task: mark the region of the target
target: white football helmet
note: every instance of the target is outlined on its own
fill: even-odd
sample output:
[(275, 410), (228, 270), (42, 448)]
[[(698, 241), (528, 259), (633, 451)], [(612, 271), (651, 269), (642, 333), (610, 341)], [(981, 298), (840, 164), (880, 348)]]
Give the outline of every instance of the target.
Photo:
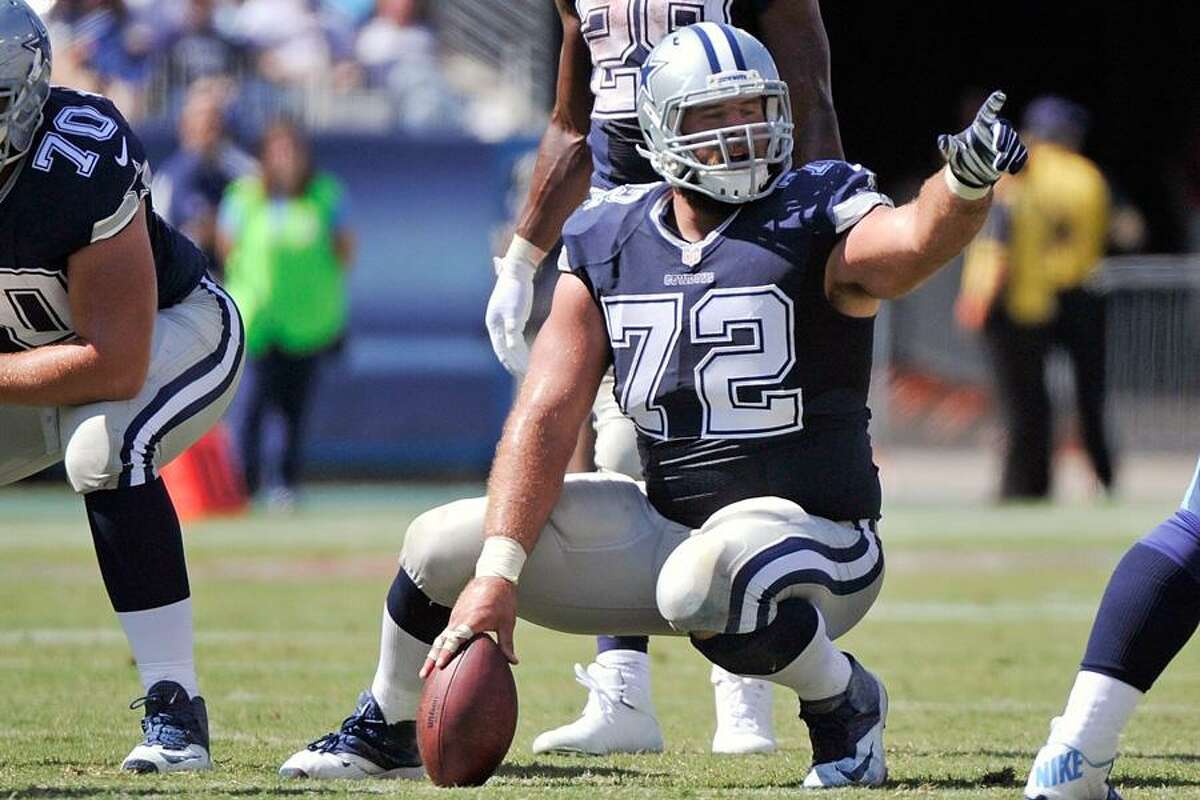
[[(744, 30), (725, 24), (702, 22), (673, 31), (652, 50), (641, 69), (637, 103), (638, 119), (647, 147), (638, 149), (658, 173), (675, 186), (697, 191), (723, 202), (744, 203), (770, 194), (780, 177), (790, 169), (793, 144), (791, 110), (787, 85), (779, 79), (777, 67), (764, 45)], [(682, 134), (681, 129), (685, 113), (689, 108), (748, 97), (763, 98), (765, 121)], [(709, 164), (696, 157), (699, 149), (719, 152), (721, 163)], [(740, 144), (745, 157), (733, 154), (731, 145)]]
[(41, 122), (43, 108), (50, 94), (51, 50), (48, 34), (40, 18), (23, 0), (0, 0), (0, 166), (6, 165), (22, 156), (31, 146), (33, 136)]

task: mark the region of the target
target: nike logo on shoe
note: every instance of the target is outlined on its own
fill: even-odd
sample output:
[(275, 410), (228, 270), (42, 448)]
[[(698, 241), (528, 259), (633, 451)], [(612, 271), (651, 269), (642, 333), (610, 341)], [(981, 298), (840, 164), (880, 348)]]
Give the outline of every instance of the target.
[(859, 764), (852, 769), (848, 771), (838, 767), (836, 769), (840, 774), (852, 783), (858, 783), (866, 773), (870, 766), (873, 756), (873, 744), (868, 753)]
[(128, 164), (127, 141), (124, 136), (122, 139), (122, 150), (120, 156), (116, 156), (114, 159), (118, 165), (123, 167)]
[(169, 755), (165, 752), (161, 754), (163, 760), (172, 765), (200, 759), (200, 756), (196, 754), (189, 754), (178, 756)]

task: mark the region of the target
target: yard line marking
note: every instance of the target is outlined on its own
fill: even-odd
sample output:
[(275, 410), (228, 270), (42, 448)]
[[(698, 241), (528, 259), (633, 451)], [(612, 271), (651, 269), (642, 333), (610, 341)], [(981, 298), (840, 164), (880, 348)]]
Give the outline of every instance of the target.
[[(35, 628), (0, 631), (0, 645), (38, 644), (43, 645), (63, 645), (124, 644), (126, 640), (122, 630), (103, 628)], [(319, 632), (235, 630), (197, 631), (195, 638), (197, 642), (211, 644), (269, 642), (307, 643), (323, 643), (356, 641), (368, 633), (358, 634), (337, 631)], [(377, 633), (371, 630), (370, 637), (377, 637)]]

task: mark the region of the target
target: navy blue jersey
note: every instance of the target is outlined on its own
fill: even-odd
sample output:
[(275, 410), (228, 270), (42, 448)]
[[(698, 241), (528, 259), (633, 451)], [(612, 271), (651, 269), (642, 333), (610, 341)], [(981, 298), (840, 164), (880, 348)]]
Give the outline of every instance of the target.
[(872, 359), (873, 320), (847, 317), (832, 307), (825, 294), (825, 263), (838, 238), (876, 205), (891, 202), (877, 191), (872, 173), (841, 161), (819, 161), (786, 174), (771, 195), (741, 207), (731, 206), (731, 217), (700, 243), (684, 243), (663, 219), (672, 195), (666, 183), (624, 186), (592, 198), (573, 214), (564, 228), (564, 253), (559, 266), (583, 280), (602, 312), (611, 345), (617, 402), (636, 426), (650, 501), (667, 517), (696, 528), (720, 507), (748, 497), (772, 495), (791, 499), (813, 514), (837, 520), (873, 518), (879, 516), (880, 491), (869, 440), (867, 399)]
[(658, 176), (634, 147), (644, 142), (637, 122), (635, 101), (640, 68), (650, 51), (670, 32), (700, 22), (732, 23), (745, 28), (757, 28), (757, 16), (772, 0), (575, 0), (574, 4), (581, 23), (581, 35), (589, 47), (593, 68), (590, 86), (595, 98), (588, 141), (593, 156), (593, 185), (602, 188), (659, 180)]
[(115, 236), (135, 217), (144, 198), (149, 210), (147, 221), (157, 275), (159, 308), (174, 305), (195, 288), (207, 269), (207, 259), (192, 243), (161, 220), (150, 207), (148, 166), (141, 142), (112, 103), (102, 96), (54, 87), (44, 108), (44, 118), (29, 148), (0, 192), (0, 352), (14, 352), (64, 340), (73, 336), (67, 290), (69, 256), (90, 244)]

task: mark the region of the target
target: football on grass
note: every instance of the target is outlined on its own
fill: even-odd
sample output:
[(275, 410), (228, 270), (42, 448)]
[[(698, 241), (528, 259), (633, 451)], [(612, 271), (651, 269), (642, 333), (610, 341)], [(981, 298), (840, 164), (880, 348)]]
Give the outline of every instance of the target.
[(482, 785), (495, 771), (503, 760), (513, 740), (519, 710), (514, 678), (509, 664), (497, 645), (489, 636), (481, 634), (471, 639), (445, 668), (433, 671), (425, 681), (418, 714), (418, 745), (426, 772), (434, 784), (445, 787)]

